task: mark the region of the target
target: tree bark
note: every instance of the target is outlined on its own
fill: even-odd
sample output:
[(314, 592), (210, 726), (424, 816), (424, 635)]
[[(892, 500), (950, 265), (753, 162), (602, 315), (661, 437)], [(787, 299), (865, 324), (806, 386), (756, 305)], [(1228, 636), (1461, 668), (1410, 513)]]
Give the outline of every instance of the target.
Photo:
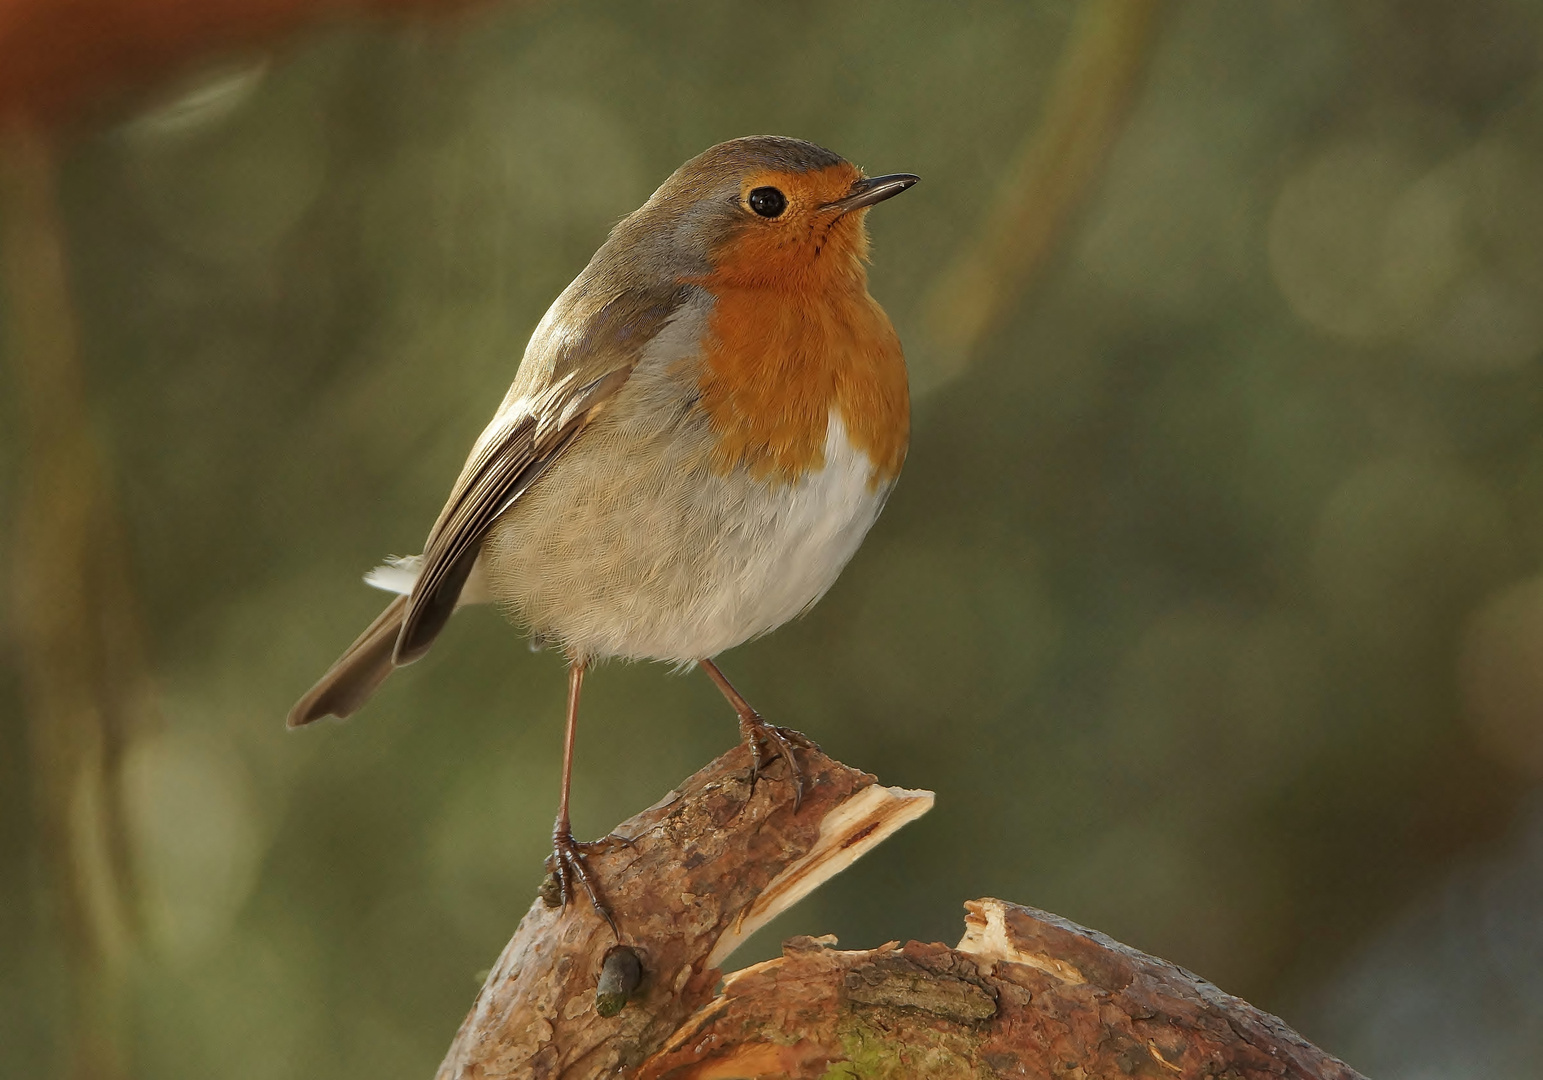
[(966, 934), (957, 948), (914, 942), (855, 952), (836, 951), (826, 940), (802, 938), (786, 942), (782, 957), (728, 976), (720, 995), (697, 1012), (636, 1074), (638, 1080), (703, 1080), (733, 1077), (926, 1077), (930, 1080), (1063, 1076), (1086, 1078), (1166, 1077), (1352, 1080), (1359, 1074), (1296, 1035), (1287, 1025), (1185, 971), (1045, 912), (984, 898), (967, 904)]
[[(558, 907), (550, 878), (489, 975), (437, 1074), (441, 1078), (602, 1077), (637, 1066), (713, 995), (722, 961), (747, 936), (932, 805), (932, 793), (892, 789), (813, 750), (800, 754), (806, 778), (803, 803), (796, 813), (782, 762), (774, 763), (750, 792), (748, 752), (740, 746), (716, 760), (654, 806), (616, 828), (607, 850), (591, 855), (588, 864), (623, 934), (620, 944), (582, 893)], [(632, 951), (641, 964), (642, 982), (632, 1002), (611, 1017), (596, 1008), (596, 986), (607, 956), (617, 944)]]
[(623, 824), (589, 864), (621, 928), (620, 943), (582, 896), (559, 908), (547, 883), (493, 969), (438, 1072), (439, 1080), (631, 1077), (637, 1080), (727, 1080), (731, 1078), (1024, 1077), (1300, 1078), (1354, 1080), (1359, 1074), (1297, 1036), (1285, 1024), (1183, 970), (1043, 912), (989, 899), (967, 903), (966, 933), (957, 947), (912, 942), (859, 951), (837, 951), (832, 938), (789, 940), (779, 958), (721, 977), (723, 962), (748, 935), (932, 805), (931, 793), (890, 788), (813, 750), (800, 754), (810, 781), (798, 812), (780, 763), (749, 792), (747, 751), (739, 748), (714, 761), (655, 806)]

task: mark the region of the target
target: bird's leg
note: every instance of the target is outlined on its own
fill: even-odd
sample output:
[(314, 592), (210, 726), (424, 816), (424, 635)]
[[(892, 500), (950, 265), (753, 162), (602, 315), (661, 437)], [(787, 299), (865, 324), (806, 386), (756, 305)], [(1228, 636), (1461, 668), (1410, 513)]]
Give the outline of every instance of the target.
[(548, 861), (549, 869), (556, 878), (561, 902), (565, 907), (573, 891), (571, 884), (575, 881), (582, 886), (594, 908), (605, 919), (618, 941), (620, 937), (614, 918), (600, 897), (585, 864), (587, 850), (602, 847), (606, 842), (586, 843), (575, 842), (572, 834), (569, 812), (569, 802), (576, 729), (580, 696), (585, 669), (585, 661), (570, 658), (569, 691), (564, 744), (560, 805), (553, 831), (553, 854)]
[(787, 765), (790, 778), (795, 786), (795, 814), (800, 806), (804, 789), (804, 775), (794, 756), (794, 748), (818, 749), (807, 737), (796, 731), (767, 723), (732, 685), (713, 661), (705, 658), (699, 661), (702, 668), (735, 710), (738, 716), (741, 735), (751, 754), (750, 782), (752, 791), (762, 769), (771, 762), (772, 756), (763, 756), (763, 743), (770, 743), (774, 757), (780, 757)]

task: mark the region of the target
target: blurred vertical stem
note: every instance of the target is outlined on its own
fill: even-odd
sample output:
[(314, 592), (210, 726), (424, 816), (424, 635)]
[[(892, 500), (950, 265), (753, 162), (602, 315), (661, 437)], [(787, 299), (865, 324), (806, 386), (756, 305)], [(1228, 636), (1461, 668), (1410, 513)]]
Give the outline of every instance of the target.
[(1065, 227), (1090, 192), (1134, 100), (1155, 35), (1163, 0), (1084, 0), (1076, 6), (1075, 23), (1054, 79), (1043, 116), (1018, 152), (976, 237), (942, 274), (927, 300), (925, 315), (941, 379), (953, 378), (969, 364), (982, 339), (1002, 321), (1011, 305), (1049, 256)]
[(52, 144), (38, 129), (11, 120), (0, 131), (0, 244), (10, 376), (18, 416), (21, 472), (14, 524), (13, 627), (28, 716), (39, 845), (49, 879), (55, 926), (70, 965), (73, 1011), (67, 1046), (69, 1076), (102, 1080), (124, 1076), (122, 983), (127, 955), (138, 925), (121, 786), (121, 762), (149, 701), (122, 536), (88, 411), (69, 290)]

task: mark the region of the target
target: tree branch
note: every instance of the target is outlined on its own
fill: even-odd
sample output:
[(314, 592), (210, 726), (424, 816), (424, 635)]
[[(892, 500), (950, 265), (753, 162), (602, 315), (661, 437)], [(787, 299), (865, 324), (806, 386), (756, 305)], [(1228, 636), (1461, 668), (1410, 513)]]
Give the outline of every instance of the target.
[(841, 1076), (959, 1078), (1074, 1075), (1081, 1078), (1179, 1077), (1288, 1078), (1354, 1080), (1359, 1074), (1305, 1041), (1279, 1021), (1185, 971), (1047, 913), (990, 899), (969, 902), (966, 934), (957, 948), (913, 942), (850, 953), (829, 948), (827, 940), (793, 939), (780, 957), (729, 976), (720, 995), (697, 1012), (636, 1074), (638, 1080), (702, 1080), (773, 1075), (798, 1080)]
[(1085, 1080), (1127, 1077), (1356, 1080), (1356, 1072), (1301, 1039), (1282, 1023), (1183, 970), (1046, 913), (989, 899), (969, 903), (965, 936), (957, 947), (913, 942), (862, 951), (837, 951), (832, 938), (790, 940), (781, 957), (731, 974), (715, 996), (721, 963), (749, 934), (932, 805), (931, 793), (888, 788), (814, 750), (803, 755), (813, 783), (798, 814), (781, 773), (762, 781), (747, 801), (749, 755), (740, 747), (712, 763), (655, 806), (621, 826), (608, 850), (590, 861), (623, 930), (620, 947), (585, 901), (557, 909), (538, 897), (488, 978), (438, 1073), (440, 1080), (565, 1077), (574, 1080), (625, 1075), (641, 1080), (873, 1077), (963, 1078), (1073, 1075)]
[(596, 983), (614, 942), (605, 923), (582, 896), (564, 908), (554, 906), (550, 880), (496, 963), (438, 1072), (439, 1078), (601, 1077), (637, 1065), (713, 994), (722, 961), (747, 936), (905, 824), (931, 809), (932, 793), (890, 788), (813, 750), (801, 754), (807, 783), (802, 807), (794, 814), (791, 789), (778, 762), (749, 794), (749, 754), (741, 746), (716, 760), (654, 806), (619, 826), (608, 849), (588, 861), (622, 930), (623, 942), (641, 961), (642, 983), (633, 1002), (612, 1017), (596, 1009)]

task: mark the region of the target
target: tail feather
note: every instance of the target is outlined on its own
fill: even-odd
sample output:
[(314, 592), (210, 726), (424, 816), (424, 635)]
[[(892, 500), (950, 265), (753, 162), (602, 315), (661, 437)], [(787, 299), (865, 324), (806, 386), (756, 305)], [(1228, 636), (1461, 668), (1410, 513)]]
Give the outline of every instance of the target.
[(330, 715), (346, 719), (369, 699), (395, 667), (393, 653), (408, 604), (408, 596), (397, 596), (290, 711), (287, 723), (293, 729)]

